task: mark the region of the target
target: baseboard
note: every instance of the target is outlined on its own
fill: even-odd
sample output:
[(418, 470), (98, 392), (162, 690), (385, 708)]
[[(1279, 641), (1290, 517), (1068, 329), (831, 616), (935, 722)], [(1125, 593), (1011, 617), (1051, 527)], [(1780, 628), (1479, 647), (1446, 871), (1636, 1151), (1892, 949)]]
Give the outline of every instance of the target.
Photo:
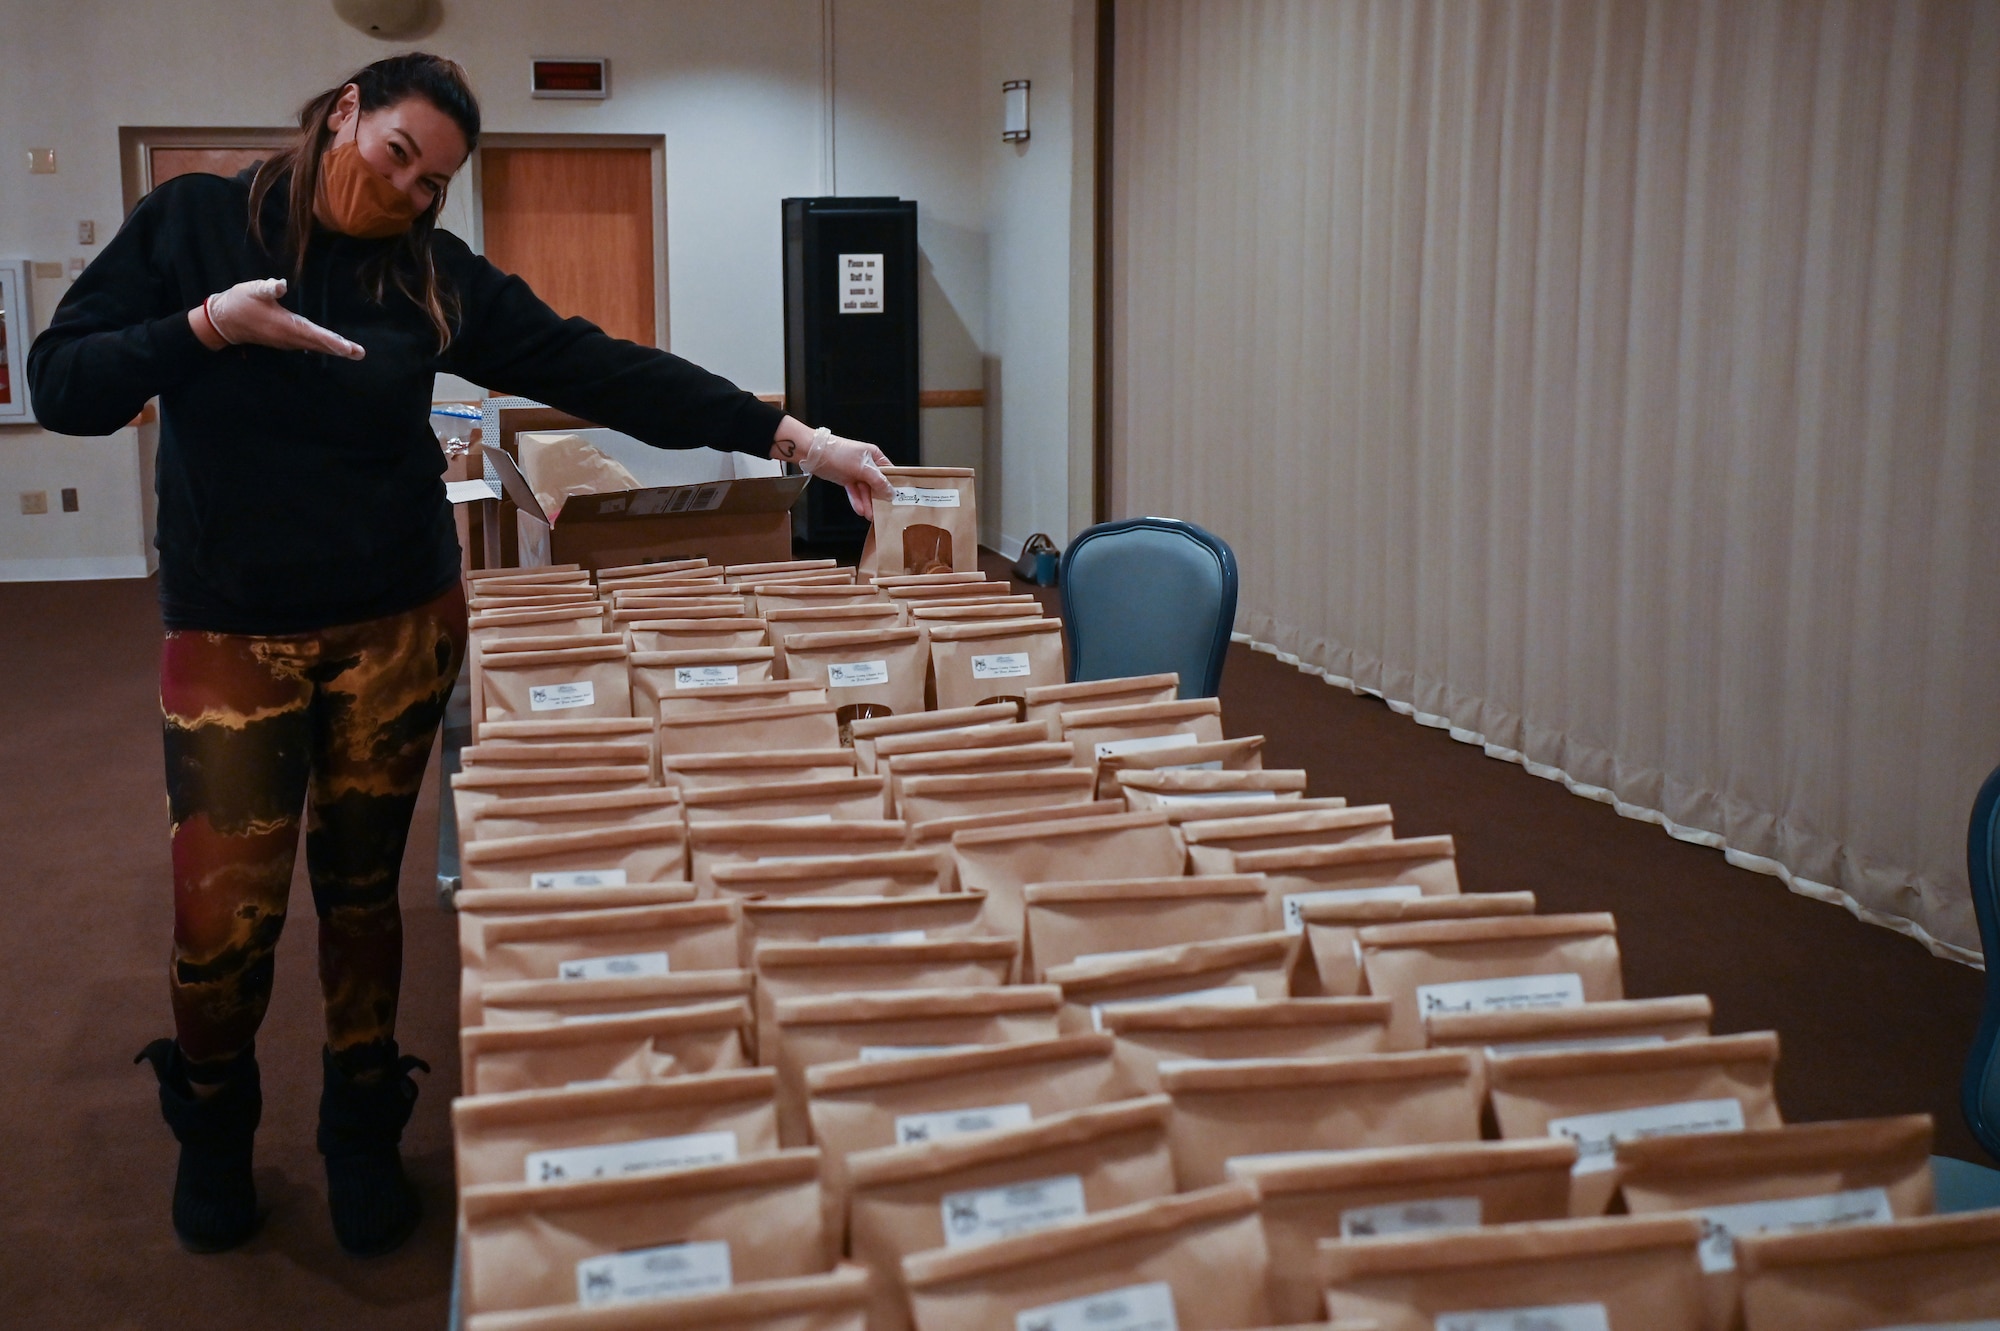
[(1011, 563), (1018, 560), (1026, 538), (1007, 535), (1003, 533), (1000, 537), (996, 550), (1001, 556)]
[(111, 557), (76, 557), (0, 559), (0, 582), (64, 581), (145, 578), (152, 573), (148, 559), (141, 555)]

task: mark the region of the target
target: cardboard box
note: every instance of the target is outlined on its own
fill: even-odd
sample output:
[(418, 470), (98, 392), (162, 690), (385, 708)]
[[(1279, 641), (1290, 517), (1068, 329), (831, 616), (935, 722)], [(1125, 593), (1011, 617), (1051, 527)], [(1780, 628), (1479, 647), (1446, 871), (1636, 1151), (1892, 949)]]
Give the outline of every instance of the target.
[[(782, 464), (740, 455), (700, 450), (661, 450), (523, 399), (488, 399), (484, 456), (505, 497), (499, 514), (505, 563), (526, 568), (573, 562), (590, 569), (700, 556), (720, 565), (791, 559), (791, 512), (808, 478), (777, 474)], [(519, 456), (524, 434), (531, 444), (535, 433), (579, 434), (619, 461), (644, 482), (640, 489), (569, 497), (551, 521), (521, 471)]]

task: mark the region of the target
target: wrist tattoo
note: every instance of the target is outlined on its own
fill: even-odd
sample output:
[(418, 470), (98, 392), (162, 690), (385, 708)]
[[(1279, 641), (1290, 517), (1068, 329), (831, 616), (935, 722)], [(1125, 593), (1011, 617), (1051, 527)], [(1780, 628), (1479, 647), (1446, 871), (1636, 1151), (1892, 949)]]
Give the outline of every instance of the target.
[(782, 461), (790, 461), (794, 459), (797, 450), (795, 445), (790, 439), (783, 439), (776, 442), (776, 448)]

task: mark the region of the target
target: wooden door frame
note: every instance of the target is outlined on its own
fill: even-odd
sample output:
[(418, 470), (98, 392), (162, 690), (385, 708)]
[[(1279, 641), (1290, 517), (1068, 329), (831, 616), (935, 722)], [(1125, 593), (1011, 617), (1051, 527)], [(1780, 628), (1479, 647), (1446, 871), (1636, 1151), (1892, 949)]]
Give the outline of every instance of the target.
[(486, 149), (643, 148), (650, 152), (653, 189), (652, 212), (653, 219), (655, 343), (660, 349), (671, 349), (668, 309), (668, 261), (664, 135), (614, 134), (484, 133), (468, 167), (475, 230), (474, 247), (483, 253), (484, 239), (482, 155)]
[(128, 217), (141, 199), (152, 190), (151, 152), (159, 148), (267, 148), (274, 151), (289, 145), (300, 131), (295, 127), (190, 127), (122, 126), (118, 130), (124, 214)]

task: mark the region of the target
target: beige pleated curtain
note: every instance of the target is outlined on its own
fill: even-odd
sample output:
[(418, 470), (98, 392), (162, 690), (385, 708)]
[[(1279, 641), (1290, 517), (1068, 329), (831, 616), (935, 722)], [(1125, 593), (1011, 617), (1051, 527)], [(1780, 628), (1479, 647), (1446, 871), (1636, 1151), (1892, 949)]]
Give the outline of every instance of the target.
[(2000, 2), (1768, 0), (1121, 0), (1116, 11), (1110, 262), (1111, 511), (1196, 520), (1232, 542), (1244, 572), (1238, 631), (1270, 650), (1597, 797), (1967, 960), (1979, 946), (1965, 879), (1969, 804), (2000, 748)]

